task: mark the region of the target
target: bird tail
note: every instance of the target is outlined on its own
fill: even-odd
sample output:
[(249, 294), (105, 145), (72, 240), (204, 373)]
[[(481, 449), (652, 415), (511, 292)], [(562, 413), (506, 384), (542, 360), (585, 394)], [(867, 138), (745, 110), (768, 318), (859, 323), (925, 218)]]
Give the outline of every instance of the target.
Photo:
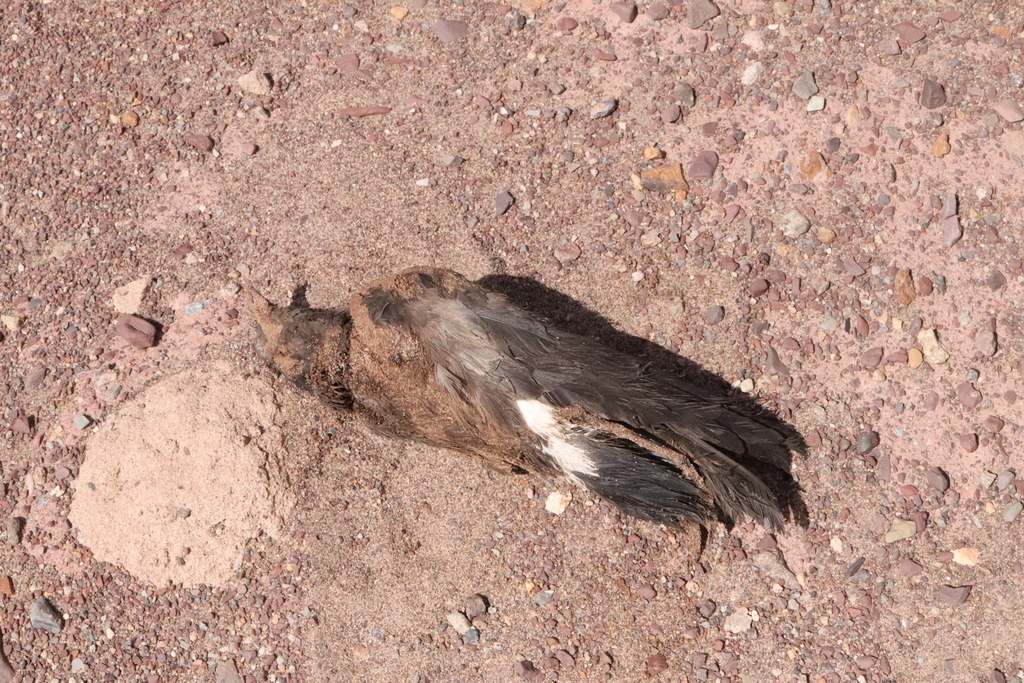
[(580, 482), (596, 494), (615, 505), (627, 515), (672, 527), (680, 527), (680, 519), (706, 526), (712, 515), (713, 509), (700, 489), (685, 477), (682, 471), (673, 463), (635, 442), (599, 430), (589, 430), (568, 437), (567, 443), (579, 447), (589, 465), (575, 470), (556, 461), (570, 477)]

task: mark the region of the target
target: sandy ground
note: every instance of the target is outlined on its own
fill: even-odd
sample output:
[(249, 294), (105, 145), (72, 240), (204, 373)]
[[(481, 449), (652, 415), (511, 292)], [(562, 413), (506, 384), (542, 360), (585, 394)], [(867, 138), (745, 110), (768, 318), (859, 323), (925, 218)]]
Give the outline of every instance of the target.
[[(0, 681), (744, 681), (1003, 681), (1024, 679), (1022, 464), (1022, 271), (1024, 10), (1012, 3), (684, 2), (628, 4), (589, 0), (512, 6), (483, 2), (140, 2), (11, 1), (0, 6), (0, 504), (7, 543), (0, 544)], [(336, 306), (369, 280), (418, 263), (450, 267), (474, 278), (497, 274), (531, 278), (636, 335), (684, 355), (764, 401), (807, 436), (811, 453), (794, 464), (811, 520), (772, 537), (754, 525), (712, 529), (702, 552), (696, 529), (670, 530), (632, 521), (564, 482), (495, 474), (454, 454), (383, 440), (281, 383), (255, 359), (252, 322), (236, 294), (248, 282), (279, 301), (303, 284), (313, 305)], [(155, 345), (136, 349), (116, 324), (128, 312), (156, 324)], [(689, 191), (650, 189), (646, 170), (680, 163)], [(553, 491), (573, 497), (560, 516), (544, 509)], [(448, 625), (456, 611), (470, 618), (480, 637)]]

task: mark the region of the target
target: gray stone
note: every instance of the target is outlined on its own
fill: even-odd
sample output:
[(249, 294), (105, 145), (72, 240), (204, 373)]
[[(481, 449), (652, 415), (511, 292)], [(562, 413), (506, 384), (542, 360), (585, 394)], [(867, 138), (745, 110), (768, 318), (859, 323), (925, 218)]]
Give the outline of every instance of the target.
[(87, 416), (83, 414), (78, 414), (74, 416), (73, 420), (75, 428), (79, 430), (84, 430), (92, 424), (92, 420)]
[(54, 634), (60, 633), (64, 625), (64, 620), (62, 616), (46, 598), (39, 598), (31, 604), (29, 616), (32, 627)]
[(636, 4), (632, 2), (613, 2), (609, 7), (621, 20), (627, 23), (632, 23), (637, 17), (638, 13), (638, 9)]
[(462, 39), (468, 34), (469, 26), (466, 22), (460, 21), (442, 19), (437, 21), (431, 26), (431, 30), (442, 43), (448, 44), (456, 42)]
[(685, 106), (692, 108), (696, 105), (696, 94), (693, 87), (685, 83), (681, 83), (676, 86), (674, 90), (674, 96)]
[(217, 661), (215, 675), (215, 683), (242, 683), (243, 680), (237, 669), (236, 663), (232, 660)]
[(946, 103), (947, 99), (944, 87), (936, 81), (927, 78), (923, 83), (920, 100), (922, 106), (929, 109), (934, 109), (942, 106)]
[(511, 207), (514, 203), (515, 199), (509, 191), (503, 191), (496, 196), (495, 203), (496, 214), (499, 216), (504, 215)]
[(880, 444), (880, 435), (875, 431), (868, 430), (858, 434), (856, 441), (856, 447), (857, 453), (864, 455), (869, 453)]
[(687, 20), (688, 26), (692, 29), (698, 29), (711, 19), (719, 15), (721, 11), (716, 4), (710, 0), (690, 0), (687, 10)]
[(239, 77), (237, 82), (240, 88), (245, 92), (259, 96), (266, 96), (271, 93), (272, 85), (272, 81), (269, 75), (257, 69), (249, 72)]
[(719, 305), (720, 306), (711, 306), (707, 309), (706, 316), (706, 322), (710, 325), (715, 325), (721, 322), (724, 318), (725, 311), (724, 307)]
[(990, 488), (997, 478), (996, 474), (988, 470), (984, 470), (980, 477), (980, 482), (982, 490)]
[(1024, 508), (1024, 503), (1020, 500), (1016, 500), (1005, 507), (1003, 511), (1003, 520), (1008, 523), (1013, 522), (1020, 514)]
[(940, 493), (944, 492), (948, 489), (950, 484), (948, 475), (939, 467), (934, 467), (926, 473), (926, 481), (931, 487)]
[(551, 604), (553, 600), (554, 591), (550, 590), (545, 590), (537, 593), (534, 597), (534, 601), (537, 605), (541, 606), (545, 606)]
[(591, 109), (590, 114), (592, 119), (604, 118), (613, 113), (618, 108), (618, 101), (614, 98), (607, 98), (596, 103)]
[(793, 589), (799, 588), (799, 584), (797, 580), (796, 576), (788, 566), (781, 551), (777, 549), (771, 549), (755, 554), (752, 558), (753, 564), (770, 577), (787, 587)]
[(798, 97), (804, 100), (808, 100), (820, 90), (816, 84), (813, 72), (806, 70), (794, 81), (792, 88), (792, 92)]
[(1014, 470), (1005, 470), (999, 474), (995, 481), (995, 484), (998, 491), (1001, 492), (1008, 488), (1012, 484), (1016, 477)]
[(204, 310), (205, 306), (205, 302), (195, 302), (189, 304), (185, 306), (185, 313), (189, 315), (196, 315), (200, 313)]
[(935, 591), (935, 596), (941, 601), (950, 606), (959, 606), (965, 602), (971, 591), (972, 586), (962, 586), (956, 587), (945, 585)]

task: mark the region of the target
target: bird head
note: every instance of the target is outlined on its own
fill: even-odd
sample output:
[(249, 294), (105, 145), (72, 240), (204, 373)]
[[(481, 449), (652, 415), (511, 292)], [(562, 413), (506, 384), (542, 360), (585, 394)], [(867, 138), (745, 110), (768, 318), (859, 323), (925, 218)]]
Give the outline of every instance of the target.
[(252, 288), (245, 288), (245, 300), (257, 323), (259, 334), (257, 346), (259, 354), (276, 372), (302, 389), (313, 392), (326, 402), (333, 405), (346, 404), (350, 401), (344, 381), (344, 371), (347, 355), (351, 320), (347, 311), (308, 308), (294, 305), (285, 307), (275, 305)]

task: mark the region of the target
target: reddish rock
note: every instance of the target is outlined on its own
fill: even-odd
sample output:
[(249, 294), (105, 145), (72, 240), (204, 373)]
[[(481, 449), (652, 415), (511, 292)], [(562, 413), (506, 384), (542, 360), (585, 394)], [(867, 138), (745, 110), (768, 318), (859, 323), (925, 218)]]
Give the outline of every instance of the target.
[(664, 655), (660, 653), (657, 653), (647, 658), (646, 663), (646, 668), (648, 676), (654, 676), (668, 669), (667, 661)]
[(211, 152), (214, 148), (214, 142), (212, 138), (206, 135), (192, 134), (187, 134), (183, 136), (183, 140), (190, 146), (203, 152)]
[(348, 116), (356, 118), (374, 115), (381, 115), (389, 113), (392, 108), (383, 106), (363, 106), (361, 107), (352, 107), (342, 108), (338, 110), (338, 114), (342, 116)]
[(116, 334), (130, 343), (133, 347), (141, 349), (149, 348), (155, 345), (156, 327), (148, 321), (137, 316), (131, 315), (123, 315), (117, 320)]

